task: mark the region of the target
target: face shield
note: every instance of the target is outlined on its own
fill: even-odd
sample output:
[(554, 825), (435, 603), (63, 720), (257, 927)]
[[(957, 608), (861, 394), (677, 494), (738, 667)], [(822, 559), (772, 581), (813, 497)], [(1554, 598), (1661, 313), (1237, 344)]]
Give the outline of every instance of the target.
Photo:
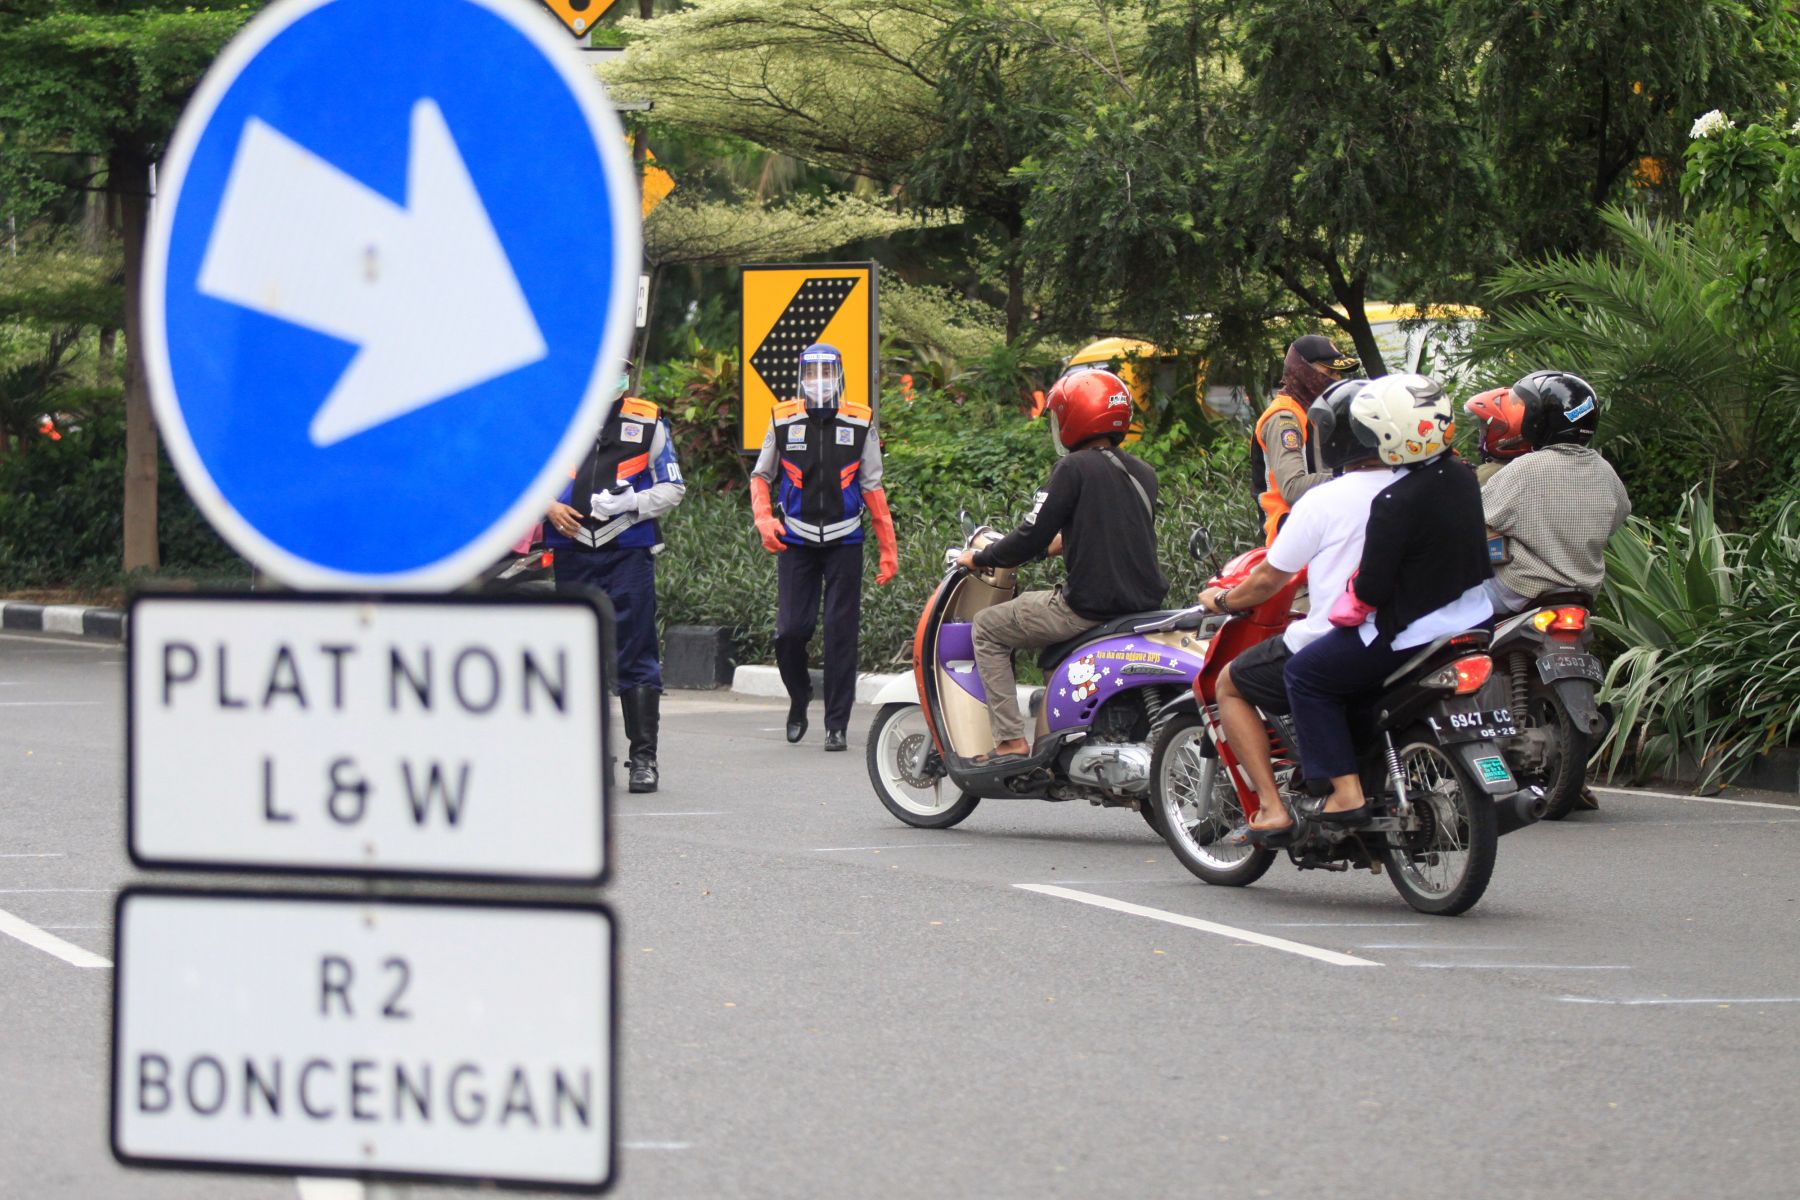
[(812, 347), (801, 354), (799, 384), (801, 395), (810, 410), (837, 408), (842, 391), (843, 372), (840, 358), (835, 350), (828, 347)]
[(1046, 415), (1049, 435), (1054, 452), (1059, 457), (1066, 456), (1069, 452), (1068, 448), (1063, 444), (1060, 433), (1060, 424), (1057, 413), (1053, 411), (1047, 411)]

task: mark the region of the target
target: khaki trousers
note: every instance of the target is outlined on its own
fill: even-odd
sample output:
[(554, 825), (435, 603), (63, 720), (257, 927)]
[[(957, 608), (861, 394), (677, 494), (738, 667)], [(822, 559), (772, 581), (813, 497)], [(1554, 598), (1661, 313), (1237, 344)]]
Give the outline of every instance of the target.
[(974, 617), (972, 631), (976, 666), (986, 693), (995, 742), (1024, 737), (1024, 722), (1017, 700), (1017, 688), (1011, 655), (1014, 649), (1040, 649), (1067, 640), (1099, 624), (1072, 611), (1059, 590), (1026, 592), (1011, 601), (982, 610)]

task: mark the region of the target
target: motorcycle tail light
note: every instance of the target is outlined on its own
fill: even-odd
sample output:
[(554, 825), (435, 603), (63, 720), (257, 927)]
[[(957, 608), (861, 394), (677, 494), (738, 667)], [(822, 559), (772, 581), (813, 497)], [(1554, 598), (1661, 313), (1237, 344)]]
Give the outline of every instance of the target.
[(1554, 618), (1550, 624), (1550, 630), (1577, 632), (1584, 630), (1588, 613), (1585, 608), (1573, 606), (1556, 609)]
[(1492, 661), (1486, 654), (1468, 656), (1457, 660), (1452, 665), (1456, 680), (1454, 691), (1459, 695), (1467, 695), (1476, 692), (1487, 682), (1492, 670)]
[(540, 556), (540, 566), (544, 568), (551, 568), (554, 558), (554, 552), (550, 550), (544, 550)]

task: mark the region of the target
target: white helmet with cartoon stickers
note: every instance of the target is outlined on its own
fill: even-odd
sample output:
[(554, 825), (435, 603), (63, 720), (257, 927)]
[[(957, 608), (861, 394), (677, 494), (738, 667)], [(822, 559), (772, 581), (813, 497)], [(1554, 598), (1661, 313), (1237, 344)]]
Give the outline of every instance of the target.
[(1375, 451), (1384, 465), (1399, 466), (1425, 462), (1449, 450), (1454, 432), (1452, 406), (1441, 384), (1427, 376), (1416, 374), (1395, 374), (1376, 379), (1364, 386), (1350, 402), (1349, 417), (1357, 439)]

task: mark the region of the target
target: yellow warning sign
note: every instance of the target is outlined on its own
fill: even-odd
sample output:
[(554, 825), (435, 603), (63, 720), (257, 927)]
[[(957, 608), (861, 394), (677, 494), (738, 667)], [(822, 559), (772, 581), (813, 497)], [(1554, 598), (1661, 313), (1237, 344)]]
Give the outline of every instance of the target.
[(798, 360), (801, 350), (814, 343), (828, 343), (840, 351), (844, 366), (844, 401), (875, 407), (877, 350), (877, 269), (874, 263), (753, 265), (742, 267), (741, 302), (741, 450), (758, 452), (768, 431), (774, 404), (798, 397)]
[(597, 22), (618, 0), (541, 0), (577, 37), (585, 36)]
[(656, 165), (655, 156), (646, 147), (642, 166), (641, 183), (642, 217), (646, 216), (675, 190), (676, 184), (673, 175), (665, 169)]

